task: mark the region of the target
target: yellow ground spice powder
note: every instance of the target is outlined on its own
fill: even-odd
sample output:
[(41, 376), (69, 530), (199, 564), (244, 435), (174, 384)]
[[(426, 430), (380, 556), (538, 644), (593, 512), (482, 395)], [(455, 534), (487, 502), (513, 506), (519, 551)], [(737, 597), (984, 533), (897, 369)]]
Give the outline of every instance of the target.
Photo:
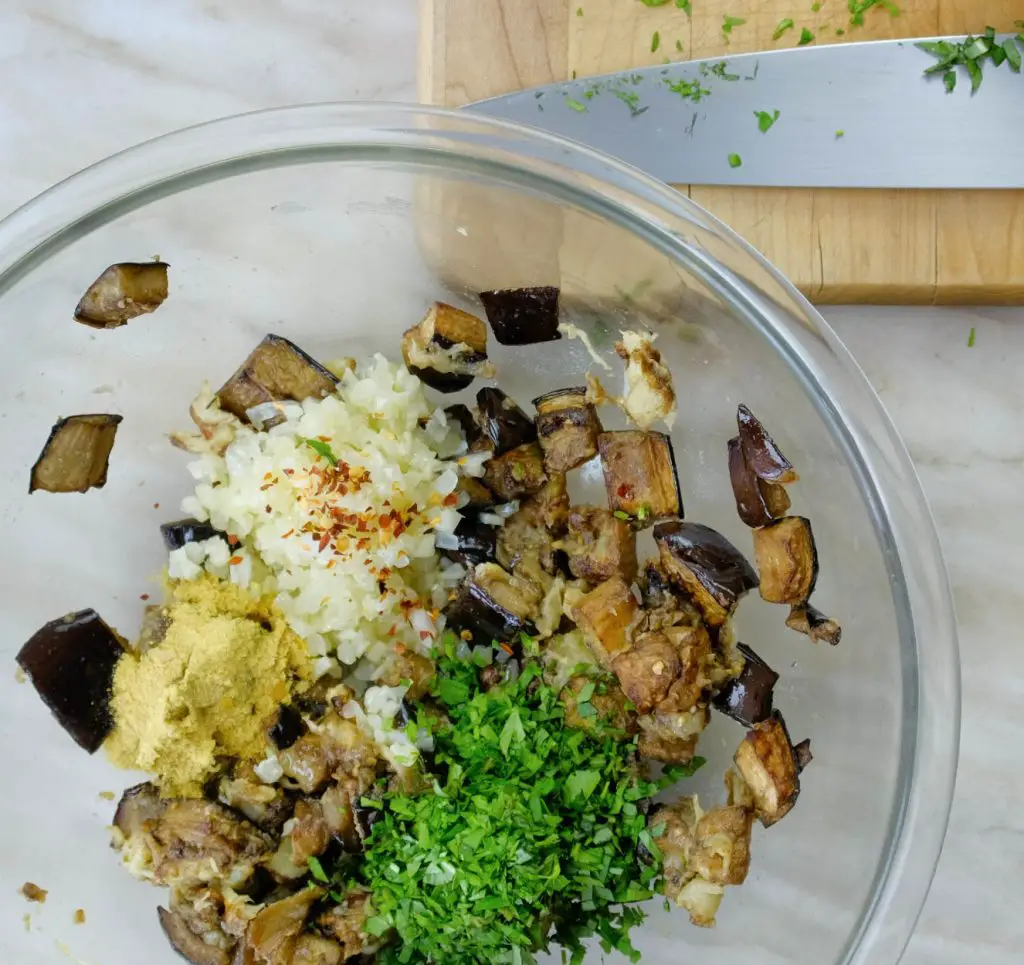
[(200, 796), (205, 781), (215, 772), (218, 758), (226, 756), (252, 761), (263, 758), (267, 746), (266, 727), (272, 713), (292, 695), (309, 687), (309, 659), (304, 641), (290, 630), (271, 597), (258, 600), (230, 582), (205, 577), (173, 584), (163, 615), (167, 631), (160, 642), (139, 654), (127, 653), (115, 670), (112, 700), (114, 728), (105, 745), (111, 760), (119, 767), (149, 771), (165, 796)]

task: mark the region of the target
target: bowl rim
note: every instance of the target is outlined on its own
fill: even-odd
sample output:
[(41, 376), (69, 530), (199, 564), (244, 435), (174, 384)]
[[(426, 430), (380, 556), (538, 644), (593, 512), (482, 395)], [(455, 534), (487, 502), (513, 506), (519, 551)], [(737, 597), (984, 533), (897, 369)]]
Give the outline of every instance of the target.
[[(897, 785), (887, 837), (867, 900), (836, 965), (895, 965), (912, 935), (934, 875), (949, 819), (956, 774), (960, 724), (960, 666), (952, 597), (932, 516), (911, 459), (876, 393), (848, 350), (806, 298), (751, 245), (695, 202), (637, 169), (579, 143), (520, 124), (460, 110), (399, 104), (329, 102), (245, 113), (198, 124), (137, 144), (81, 170), (27, 202), (0, 221), (0, 296), (41, 263), (78, 238), (151, 201), (212, 179), (311, 160), (379, 160), (389, 152), (407, 152), (424, 164), (485, 163), (491, 173), (546, 186), (628, 226), (725, 296), (789, 363), (842, 448), (875, 521), (876, 533), (890, 573), (904, 665), (903, 718)], [(772, 292), (723, 264), (692, 238), (692, 231), (706, 232), (746, 254)]]

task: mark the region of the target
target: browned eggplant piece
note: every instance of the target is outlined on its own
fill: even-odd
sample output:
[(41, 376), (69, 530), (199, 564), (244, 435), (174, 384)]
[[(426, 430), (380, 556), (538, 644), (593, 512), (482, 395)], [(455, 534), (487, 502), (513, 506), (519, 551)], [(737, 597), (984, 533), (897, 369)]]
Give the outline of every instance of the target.
[(119, 637), (91, 608), (73, 613), (47, 623), (26, 642), (17, 655), (17, 663), (28, 676), (40, 697), (60, 724), (81, 747), (92, 754), (100, 747), (113, 725), (110, 704), (111, 687), (116, 664), (125, 651)]
[(794, 752), (796, 756), (798, 769), (801, 773), (813, 760), (813, 755), (811, 749), (811, 739), (807, 738), (794, 746)]
[(796, 482), (799, 478), (793, 466), (780, 450), (763, 425), (746, 405), (740, 404), (737, 411), (737, 421), (740, 441), (746, 461), (752, 472), (760, 479), (768, 483), (787, 484)]
[(676, 415), (676, 399), (671, 372), (663, 362), (660, 352), (653, 347), (653, 335), (631, 331), (624, 331), (622, 340), (614, 345), (616, 353), (625, 363), (626, 392), (622, 401), (622, 407), (631, 420), (642, 429), (650, 429), (657, 421), (662, 420), (671, 428)]
[(773, 825), (788, 813), (796, 802), (800, 789), (798, 759), (781, 714), (777, 710), (768, 719), (755, 725), (747, 734), (735, 753), (734, 763), (753, 795), (757, 815), (765, 827)]
[(458, 544), (456, 548), (442, 550), (443, 555), (470, 568), (480, 563), (495, 562), (497, 536), (495, 527), (481, 522), (475, 518), (466, 515), (459, 523), (454, 533), (454, 537)]
[(809, 637), (814, 642), (826, 642), (833, 646), (839, 645), (842, 633), (841, 627), (835, 619), (826, 616), (814, 607), (808, 603), (793, 605), (785, 624), (790, 628)]
[(82, 414), (59, 419), (53, 426), (41, 453), (31, 470), (29, 494), (39, 490), (55, 493), (85, 492), (91, 488), (102, 488), (106, 483), (109, 459), (122, 416), (107, 414)]
[(403, 334), (402, 351), (407, 368), (428, 386), (444, 393), (456, 392), (467, 387), (477, 375), (486, 376), (493, 374), (493, 367), (487, 361), (486, 347), (487, 337), (486, 327), (480, 318), (444, 303), (434, 303), (421, 321)]
[(668, 436), (662, 433), (628, 430), (602, 433), (597, 437), (609, 505), (613, 512), (626, 514), (637, 528), (645, 528), (659, 521), (683, 516), (683, 507), (671, 442)]
[(760, 592), (763, 599), (769, 602), (796, 605), (804, 604), (814, 590), (818, 573), (818, 558), (810, 521), (804, 517), (788, 516), (754, 531), (755, 560), (760, 578)]
[(624, 521), (616, 517), (608, 510), (596, 507), (582, 506), (570, 509), (568, 520), (568, 533), (562, 545), (568, 554), (570, 571), (575, 576), (596, 584), (608, 579), (617, 574), (631, 584), (637, 576), (636, 532)]
[(478, 451), (491, 448), (490, 441), (484, 432), (472, 410), (464, 404), (452, 404), (444, 409), (446, 416), (460, 426), (470, 451)]
[(728, 441), (728, 463), (730, 478), (739, 517), (747, 525), (754, 528), (766, 525), (789, 511), (791, 502), (785, 488), (779, 484), (766, 482), (758, 478), (747, 464), (739, 438), (735, 437)]
[(406, 705), (408, 701), (415, 702), (422, 701), (429, 692), (436, 675), (436, 666), (429, 658), (416, 653), (400, 645), (396, 645), (395, 652), (378, 678), (379, 684), (385, 686), (398, 686), (405, 682), (407, 691), (402, 704), (408, 712), (408, 718), (400, 725), (404, 727), (408, 720), (416, 718), (415, 708), (409, 709)]
[(483, 509), (493, 506), (496, 502), (496, 496), (479, 480), (470, 476), (460, 476), (457, 485), (457, 491), (467, 499), (465, 506), (470, 509)]
[(546, 470), (551, 473), (567, 472), (578, 467), (598, 453), (597, 436), (603, 431), (595, 406), (587, 401), (587, 386), (556, 390), (534, 399), (533, 403), (537, 410), (536, 427), (544, 457)]
[(345, 893), (343, 901), (318, 917), (317, 923), (325, 933), (331, 936), (341, 944), (346, 961), (351, 965), (364, 961), (361, 953), (379, 943), (379, 939), (375, 939), (365, 931), (365, 925), (370, 913), (370, 893), (357, 886), (353, 886)]
[(631, 648), (617, 656), (613, 662), (613, 669), (625, 694), (634, 705), (639, 714), (648, 714), (667, 697), (670, 688), (681, 674), (682, 666), (677, 650), (662, 632), (649, 632), (639, 636)]
[(604, 668), (612, 671), (614, 659), (629, 648), (634, 621), (637, 617), (639, 608), (628, 584), (619, 576), (614, 576), (578, 599), (572, 608), (572, 615), (587, 643)]
[(189, 928), (185, 918), (181, 915), (159, 906), (157, 910), (162, 929), (173, 948), (185, 959), (193, 965), (229, 965), (230, 959), (229, 952), (221, 947), (209, 944)]
[(552, 475), (537, 493), (523, 501), (519, 509), (498, 528), (496, 561), (510, 572), (525, 576), (547, 587), (549, 581), (537, 570), (552, 576), (562, 571), (554, 539), (565, 533), (568, 524), (569, 502), (564, 474)]
[(247, 422), (246, 410), (262, 403), (291, 400), (300, 402), (310, 398), (321, 399), (335, 391), (339, 379), (289, 340), (271, 333), (264, 338), (227, 382), (217, 391), (217, 398), (222, 409), (232, 413), (242, 421)]
[(120, 327), (133, 318), (155, 311), (168, 297), (168, 265), (160, 260), (142, 263), (121, 263), (110, 266), (91, 284), (77, 305), (74, 316), (75, 320), (92, 328), (105, 329)]
[(204, 541), (223, 534), (208, 522), (203, 522), (190, 517), (175, 521), (161, 524), (160, 531), (167, 549), (172, 550), (180, 549), (189, 543)]
[(524, 345), (557, 340), (561, 338), (558, 328), (559, 316), (559, 288), (545, 286), (540, 287), (500, 290), (481, 292), (480, 297), (488, 320), (498, 342), (504, 345)]
[(286, 705), (281, 705), (274, 721), (268, 730), (268, 737), (279, 750), (284, 750), (290, 747), (306, 733), (306, 727), (299, 712), (293, 707)]
[(703, 614), (707, 623), (712, 626), (721, 626), (734, 609), (740, 598), (749, 590), (758, 586), (757, 574), (740, 551), (720, 533), (709, 527), (695, 523), (677, 521), (658, 525), (653, 533), (659, 548), (662, 564), (667, 573), (687, 591)]
[(316, 886), (308, 886), (289, 897), (266, 905), (255, 916), (249, 924), (244, 941), (257, 962), (273, 965), (290, 965), (297, 940), (304, 927), (313, 906), (324, 894), (324, 890)]
[[(621, 733), (622, 737), (632, 736), (637, 732), (636, 713), (630, 706), (628, 698), (614, 682), (607, 679), (596, 681), (585, 675), (578, 675), (570, 678), (559, 695), (564, 708), (565, 725), (572, 728), (590, 731), (607, 728)], [(579, 695), (590, 685), (590, 692), (585, 701), (579, 701)], [(581, 711), (581, 704), (590, 704), (591, 712)]]
[(537, 440), (537, 429), (534, 423), (518, 405), (499, 388), (484, 387), (478, 392), (477, 396), (480, 424), (485, 435), (490, 441), (495, 457), (523, 445)]
[(484, 468), (484, 480), (490, 490), (504, 501), (520, 498), (536, 493), (544, 486), (548, 479), (544, 469), (542, 452), (538, 444), (533, 442), (518, 447), (488, 461)]
[(543, 593), (533, 582), (516, 578), (494, 563), (484, 563), (477, 566), (461, 585), (456, 598), (447, 610), (447, 624), (457, 631), (468, 631), (477, 643), (503, 642), (517, 639), (521, 633), (536, 635), (536, 628), (533, 622), (538, 615)]
[(746, 660), (739, 676), (729, 681), (715, 697), (712, 704), (719, 711), (748, 727), (766, 720), (772, 714), (773, 688), (779, 677), (750, 647), (740, 643), (736, 646)]
[(294, 820), (290, 834), (292, 849), (292, 859), (297, 866), (307, 865), (309, 858), (318, 856), (326, 850), (330, 842), (331, 836), (330, 830), (325, 818), (321, 802), (316, 800), (301, 799), (295, 803)]

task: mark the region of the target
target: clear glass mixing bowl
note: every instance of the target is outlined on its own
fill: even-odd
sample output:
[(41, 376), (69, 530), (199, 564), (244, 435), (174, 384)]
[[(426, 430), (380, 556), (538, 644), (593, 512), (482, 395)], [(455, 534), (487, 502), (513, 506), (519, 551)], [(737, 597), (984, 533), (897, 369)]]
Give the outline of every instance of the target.
[[(158, 929), (154, 908), (162, 894), (126, 876), (106, 841), (113, 805), (101, 792), (120, 792), (133, 778), (76, 749), (28, 687), (15, 682), (13, 657), (21, 643), (48, 618), (91, 605), (128, 635), (137, 629), (145, 593), (156, 593), (164, 554), (156, 525), (177, 515), (191, 477), (165, 435), (187, 423), (187, 407), (202, 379), (223, 380), (266, 332), (280, 332), (319, 358), (397, 351), (400, 334), (438, 297), (472, 308), (479, 289), (560, 284), (566, 313), (610, 356), (610, 332), (649, 324), (675, 374), (681, 413), (673, 436), (688, 517), (716, 526), (749, 551), (751, 536), (736, 516), (727, 476), (725, 447), (740, 400), (760, 414), (801, 473), (793, 510), (813, 520), (822, 566), (816, 602), (845, 626), (841, 647), (816, 646), (784, 627), (785, 610), (750, 598), (739, 608), (738, 633), (784, 675), (776, 694), (796, 739), (813, 738), (814, 755), (797, 809), (778, 826), (755, 830), (751, 878), (726, 894), (716, 930), (701, 930), (655, 903), (637, 941), (651, 965), (694, 959), (706, 965), (894, 965), (905, 945), (927, 892), (944, 834), (956, 767), (959, 699), (954, 619), (936, 534), (908, 455), (857, 365), (814, 309), (748, 245), (685, 197), (607, 157), (545, 134), (464, 114), (404, 107), (323, 105), (237, 117), (170, 135), (113, 157), (47, 192), (0, 224), (0, 310), (10, 343), (0, 357), (4, 566), (0, 737), (7, 778), (0, 801), (2, 961), (171, 965), (175, 958)], [(27, 494), (29, 469), (57, 416), (94, 411), (124, 414), (105, 489), (81, 495)], [(164, 307), (117, 330), (95, 332), (71, 320), (77, 298), (106, 265), (157, 255), (171, 263), (171, 294)], [(582, 382), (591, 359), (577, 340), (494, 351), (504, 387), (523, 402), (547, 389)], [(743, 731), (718, 715), (700, 745), (710, 762), (693, 782), (707, 803), (722, 798), (721, 776)], [(46, 905), (28, 905), (15, 891), (27, 879), (50, 890)], [(85, 909), (87, 924), (73, 925), (74, 909)]]

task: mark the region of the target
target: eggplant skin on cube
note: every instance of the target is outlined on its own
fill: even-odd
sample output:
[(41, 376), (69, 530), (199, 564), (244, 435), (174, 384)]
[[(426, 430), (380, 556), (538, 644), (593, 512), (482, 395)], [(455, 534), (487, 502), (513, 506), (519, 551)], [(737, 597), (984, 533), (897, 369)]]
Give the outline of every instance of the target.
[(756, 813), (764, 826), (771, 826), (783, 818), (795, 805), (800, 789), (799, 773), (800, 763), (781, 714), (776, 711), (766, 720), (755, 725), (747, 734), (735, 753), (734, 760), (737, 769), (753, 795)]
[(539, 589), (511, 575), (495, 563), (484, 563), (477, 566), (459, 587), (456, 598), (446, 611), (448, 625), (457, 631), (467, 631), (477, 643), (503, 642), (515, 640), (524, 632), (532, 636), (537, 632), (533, 620), (537, 614), (542, 594)]
[(760, 421), (746, 405), (740, 404), (737, 411), (738, 436), (747, 463), (758, 478), (768, 483), (787, 484), (796, 482), (799, 478), (792, 464), (783, 454)]
[(488, 320), (498, 342), (504, 345), (525, 345), (557, 340), (562, 337), (558, 330), (560, 290), (555, 287), (544, 286), (538, 287), (487, 291), (479, 294)]
[(495, 456), (499, 456), (510, 450), (537, 441), (537, 430), (532, 419), (504, 392), (497, 388), (485, 387), (476, 394), (480, 424), (484, 434), (490, 441)]
[(141, 263), (120, 263), (109, 266), (89, 287), (78, 303), (73, 317), (76, 321), (96, 329), (110, 329), (122, 326), (135, 317), (155, 311), (168, 298), (168, 265), (160, 260)]
[(31, 470), (29, 490), (30, 494), (38, 490), (54, 493), (85, 492), (92, 488), (102, 488), (106, 483), (110, 456), (122, 416), (107, 414), (72, 415), (58, 420), (52, 428), (41, 453)]
[(549, 473), (564, 473), (576, 468), (594, 457), (598, 451), (598, 436), (603, 430), (595, 406), (587, 401), (587, 388), (583, 386), (556, 390), (534, 399), (533, 403), (537, 410), (536, 426), (540, 444), (544, 453), (545, 467)]
[(534, 442), (525, 444), (489, 460), (484, 467), (484, 484), (503, 501), (509, 501), (531, 495), (539, 491), (549, 480), (544, 468), (543, 455), (538, 444)]
[(288, 339), (270, 333), (264, 338), (227, 382), (217, 391), (217, 398), (222, 409), (232, 413), (242, 421), (247, 422), (247, 410), (267, 402), (295, 401), (301, 402), (309, 398), (321, 399), (335, 391), (338, 381), (334, 375)]
[(683, 516), (683, 508), (672, 444), (668, 434), (631, 430), (602, 432), (597, 438), (609, 505), (613, 512), (624, 513), (632, 519), (635, 526), (642, 529), (659, 521)]
[(493, 367), (487, 360), (486, 346), (487, 334), (483, 321), (475, 316), (442, 302), (435, 302), (419, 323), (406, 331), (402, 339), (402, 354), (408, 370), (430, 387), (444, 393), (456, 392), (467, 387), (477, 375), (488, 377), (493, 375)]
[(101, 746), (113, 725), (110, 703), (111, 688), (116, 664), (125, 652), (119, 636), (91, 608), (69, 614), (44, 625), (22, 647), (16, 658), (18, 664), (28, 676), (40, 697), (60, 724), (81, 747), (92, 754)]
[(785, 624), (790, 628), (809, 637), (815, 643), (826, 642), (833, 646), (837, 645), (841, 642), (842, 632), (840, 624), (833, 618), (828, 617), (809, 603), (805, 603), (792, 606)]
[(739, 550), (719, 532), (702, 524), (678, 521), (655, 526), (654, 535), (660, 553), (662, 566), (672, 579), (688, 592), (710, 626), (721, 626), (733, 611), (740, 598), (758, 585), (757, 573)]
[(810, 521), (804, 517), (788, 516), (754, 531), (755, 560), (760, 578), (760, 591), (762, 598), (768, 602), (796, 605), (805, 603), (814, 589), (818, 573), (818, 558)]
[(746, 525), (755, 528), (766, 525), (787, 512), (792, 504), (784, 487), (776, 483), (768, 483), (757, 477), (747, 462), (739, 437), (728, 440), (728, 465), (730, 478), (739, 517)]
[(628, 584), (619, 576), (614, 576), (579, 598), (573, 606), (571, 615), (584, 635), (586, 642), (603, 667), (610, 671), (616, 657), (631, 646), (631, 636), (639, 608)]
[(209, 523), (192, 518), (184, 518), (171, 522), (161, 524), (160, 531), (166, 548), (171, 551), (180, 549), (190, 543), (201, 542), (223, 534)]
[(477, 564), (495, 561), (497, 542), (496, 528), (467, 515), (459, 523), (454, 532), (455, 547), (441, 549), (442, 554), (447, 558), (471, 568)]
[(749, 647), (740, 642), (736, 647), (745, 659), (744, 667), (738, 676), (727, 683), (712, 700), (715, 709), (748, 727), (755, 725), (769, 718), (773, 710), (773, 688), (780, 677)]

